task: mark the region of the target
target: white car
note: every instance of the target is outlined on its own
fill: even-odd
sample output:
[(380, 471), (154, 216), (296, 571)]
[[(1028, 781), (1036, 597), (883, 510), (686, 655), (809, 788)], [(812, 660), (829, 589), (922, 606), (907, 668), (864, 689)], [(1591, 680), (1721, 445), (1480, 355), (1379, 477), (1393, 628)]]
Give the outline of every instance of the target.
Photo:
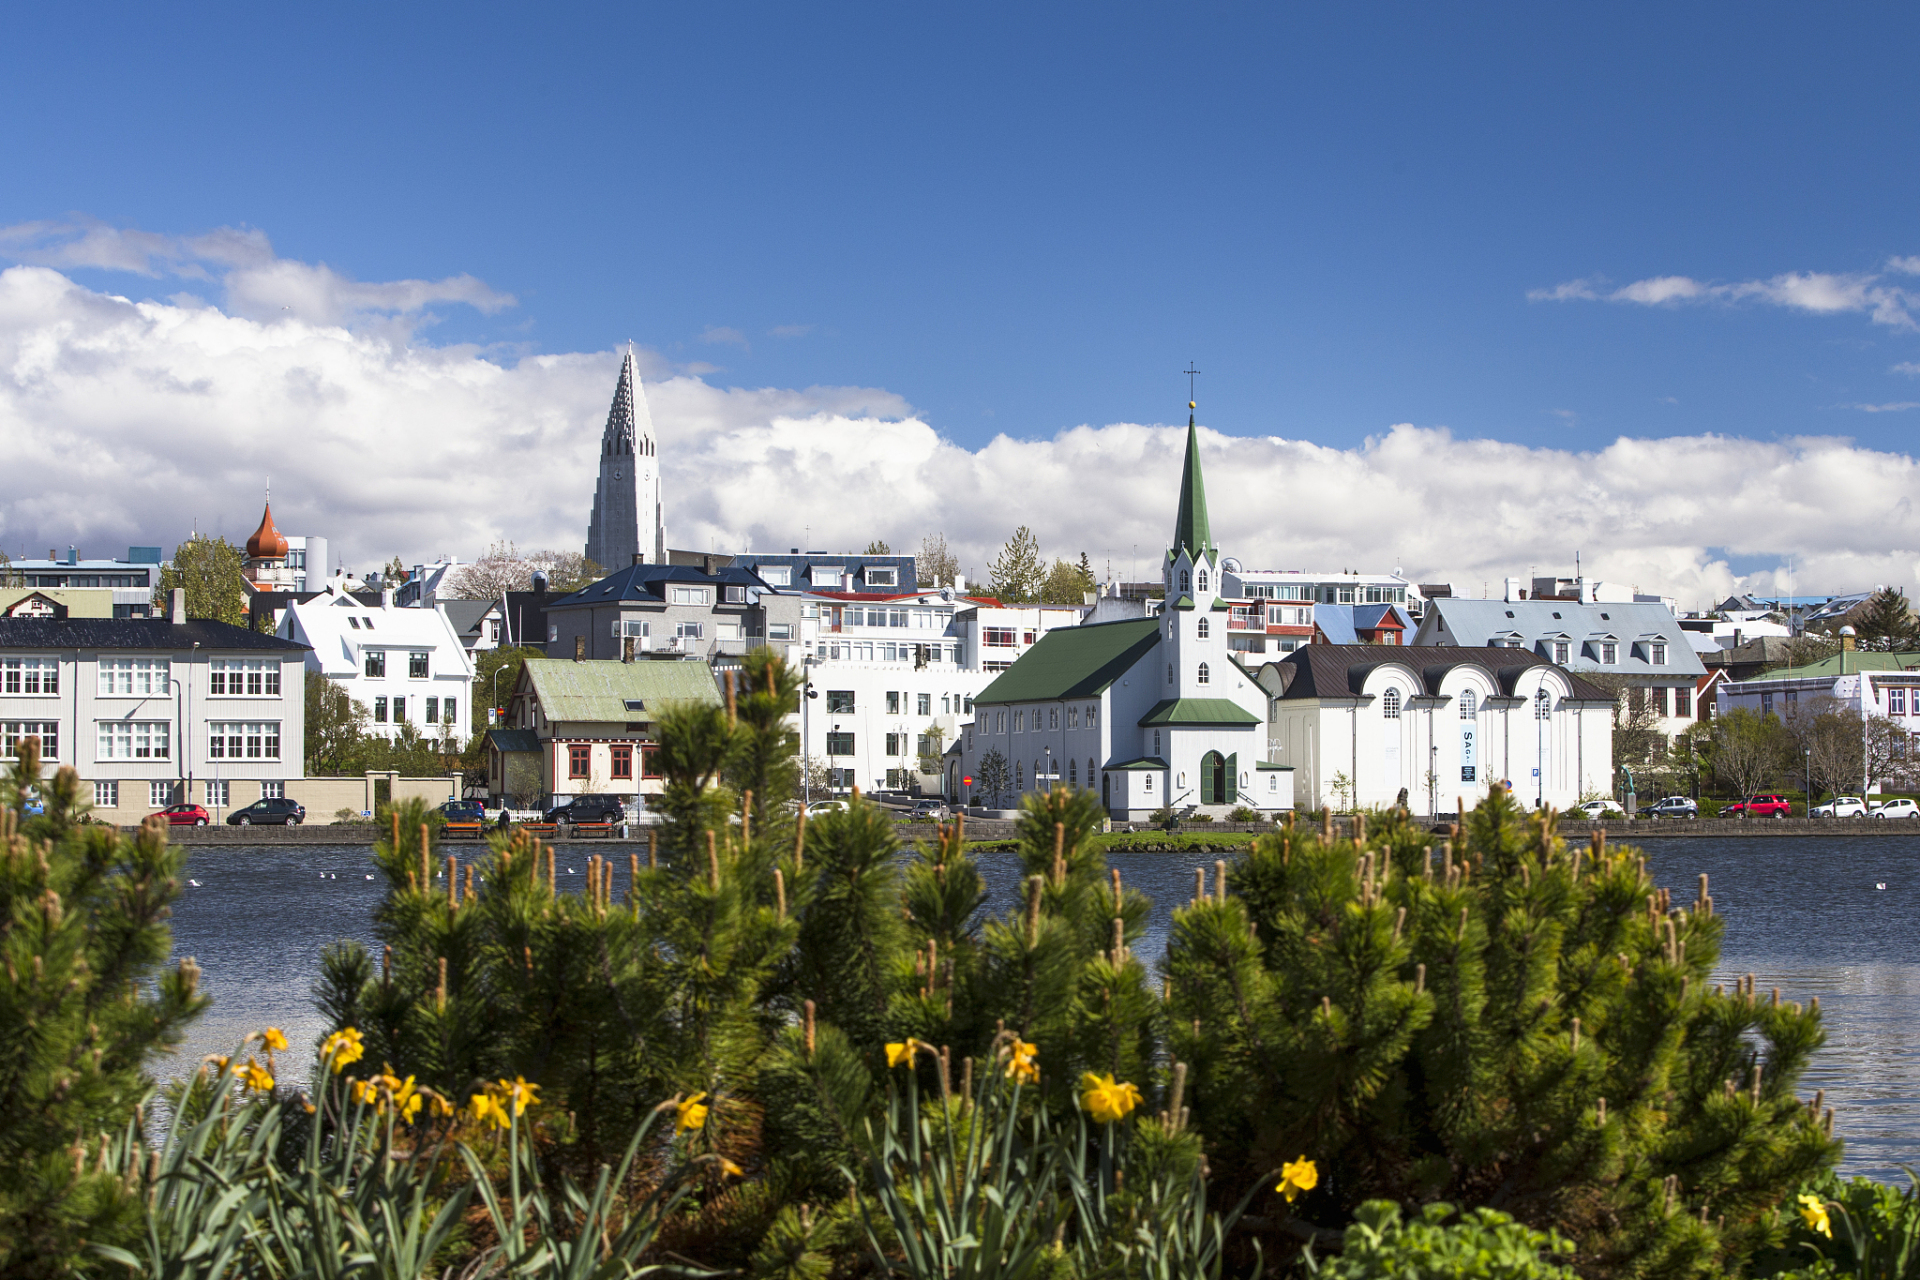
[(1616, 802), (1609, 800), (1593, 800), (1580, 804), (1576, 810), (1591, 819), (1625, 818), (1625, 813)]
[(1863, 817), (1869, 812), (1866, 805), (1859, 797), (1841, 796), (1812, 809), (1811, 816), (1821, 818)]
[(826, 813), (845, 810), (849, 807), (846, 801), (835, 799), (818, 800), (807, 806), (807, 815), (811, 817), (818, 816)]
[(1874, 818), (1889, 819), (1905, 818), (1920, 819), (1920, 806), (1912, 799), (1903, 797), (1892, 799), (1874, 806), (1869, 815)]

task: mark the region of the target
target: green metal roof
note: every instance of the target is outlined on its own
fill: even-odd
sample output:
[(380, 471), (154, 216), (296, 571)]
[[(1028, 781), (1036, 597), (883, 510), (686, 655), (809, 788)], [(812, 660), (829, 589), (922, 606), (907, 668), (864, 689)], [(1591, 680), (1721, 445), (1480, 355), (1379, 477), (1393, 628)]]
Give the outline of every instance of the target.
[(1169, 766), (1163, 759), (1156, 757), (1141, 757), (1126, 761), (1111, 763), (1104, 766), (1104, 770), (1119, 771), (1137, 771), (1164, 770)]
[(1194, 610), (1197, 606), (1195, 600), (1189, 595), (1182, 595), (1169, 607), (1182, 610)]
[(1893, 672), (1920, 668), (1920, 653), (1899, 653), (1848, 651), (1809, 664), (1769, 668), (1751, 679), (1780, 679), (1834, 677), (1843, 674), (1841, 668), (1844, 657), (1845, 674), (1858, 674), (1862, 672)]
[(698, 661), (576, 661), (557, 659), (528, 659), (524, 668), (549, 722), (630, 722), (653, 721), (667, 704), (681, 702), (716, 704), (722, 700), (709, 665)]
[(1060, 628), (1048, 632), (973, 699), (976, 705), (1057, 700), (1098, 695), (1149, 653), (1158, 643), (1158, 622), (1153, 619), (1130, 619), (1122, 621)]
[(1294, 766), (1260, 761), (1255, 764), (1256, 770), (1275, 771), (1294, 771)]
[(1137, 723), (1141, 726), (1174, 725), (1250, 725), (1260, 723), (1259, 718), (1229, 699), (1207, 698), (1166, 699), (1158, 703)]
[(1183, 548), (1196, 558), (1204, 552), (1210, 554), (1215, 550), (1212, 544), (1197, 437), (1197, 431), (1191, 413), (1190, 418), (1172, 553), (1176, 557)]
[(487, 736), (492, 746), (504, 753), (537, 753), (540, 749), (535, 731), (524, 729), (492, 728), (487, 731)]

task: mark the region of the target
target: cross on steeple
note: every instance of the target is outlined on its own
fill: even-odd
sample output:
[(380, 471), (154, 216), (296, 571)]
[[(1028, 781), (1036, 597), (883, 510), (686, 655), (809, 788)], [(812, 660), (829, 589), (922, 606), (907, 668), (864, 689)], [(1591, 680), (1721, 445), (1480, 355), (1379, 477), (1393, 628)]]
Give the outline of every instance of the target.
[(1201, 371), (1194, 367), (1194, 362), (1190, 361), (1188, 370), (1184, 371), (1189, 378), (1190, 384), (1190, 410), (1196, 406), (1195, 380)]

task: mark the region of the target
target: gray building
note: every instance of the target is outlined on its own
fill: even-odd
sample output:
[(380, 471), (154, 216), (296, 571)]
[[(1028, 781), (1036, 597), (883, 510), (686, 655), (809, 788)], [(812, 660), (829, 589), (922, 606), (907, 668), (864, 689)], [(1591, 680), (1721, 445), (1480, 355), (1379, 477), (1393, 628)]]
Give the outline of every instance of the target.
[[(865, 594), (899, 595), (916, 593), (919, 589), (914, 556), (910, 555), (801, 552), (796, 548), (785, 554), (741, 553), (729, 558), (732, 567), (752, 570), (766, 585), (783, 590), (844, 591)], [(953, 584), (929, 583), (928, 590)]]
[(63, 556), (51, 548), (46, 559), (15, 559), (9, 567), (22, 586), (37, 588), (112, 588), (115, 618), (141, 618), (149, 616), (162, 565), (161, 547), (129, 547), (126, 559), (85, 559), (71, 546)]
[(550, 658), (616, 659), (674, 655), (712, 659), (738, 656), (764, 644), (787, 645), (800, 640), (801, 597), (775, 592), (750, 569), (718, 566), (711, 572), (689, 566), (633, 564), (583, 589), (546, 604), (545, 616), (550, 638), (545, 651)]
[(614, 399), (603, 433), (598, 476), (585, 549), (587, 560), (613, 571), (637, 563), (665, 564), (666, 552), (657, 446), (634, 357), (630, 349), (623, 361)]

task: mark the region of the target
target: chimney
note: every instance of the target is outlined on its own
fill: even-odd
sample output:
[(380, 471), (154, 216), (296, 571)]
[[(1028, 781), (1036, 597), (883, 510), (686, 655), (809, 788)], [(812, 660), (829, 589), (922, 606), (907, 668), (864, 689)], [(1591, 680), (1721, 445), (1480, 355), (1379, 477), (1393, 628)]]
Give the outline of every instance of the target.
[(70, 545), (67, 556), (67, 563), (71, 566), (78, 564), (79, 557), (78, 552), (76, 547)]
[(1840, 631), (1841, 647), (1843, 651), (1852, 651), (1856, 649), (1856, 640), (1857, 634), (1853, 626), (1843, 626)]
[(582, 635), (576, 635), (574, 645), (574, 661), (583, 663), (586, 659), (586, 637)]
[(632, 553), (632, 565), (638, 566), (644, 563), (644, 553), (640, 552)]
[(852, 592), (854, 575), (850, 572), (843, 572), (841, 576), (841, 590), (845, 592)]
[(1509, 577), (1504, 579), (1504, 599), (1507, 603), (1526, 599), (1520, 584), (1520, 580), (1516, 577)]
[(184, 588), (175, 588), (170, 590), (168, 604), (168, 620), (173, 625), (182, 625), (187, 621), (186, 612), (185, 592)]
[(386, 610), (394, 609), (395, 589), (391, 587), (383, 587), (381, 594), (381, 609)]
[(966, 580), (964, 574), (956, 571), (953, 580), (953, 584), (956, 594), (964, 594), (966, 587)]
[(623, 662), (630, 663), (635, 662), (636, 639), (630, 635), (623, 639)]

